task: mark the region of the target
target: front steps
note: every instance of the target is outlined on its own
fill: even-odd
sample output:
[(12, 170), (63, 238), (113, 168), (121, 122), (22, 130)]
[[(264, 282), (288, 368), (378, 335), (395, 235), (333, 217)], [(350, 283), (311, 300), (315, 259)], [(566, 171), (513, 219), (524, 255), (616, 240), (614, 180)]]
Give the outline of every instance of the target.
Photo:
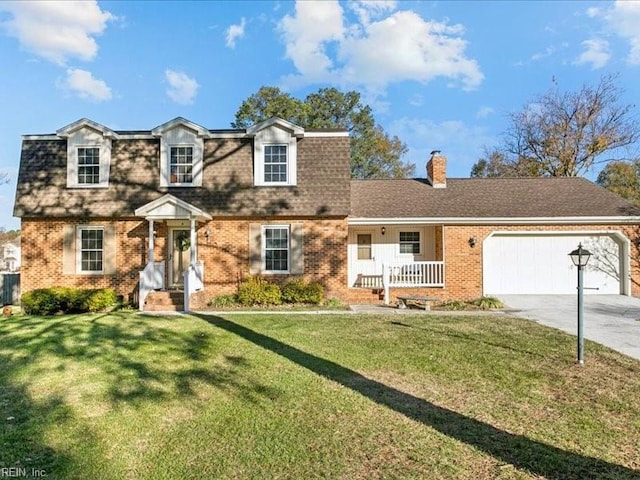
[(149, 293), (145, 301), (143, 311), (153, 311), (157, 312), (170, 311), (175, 311), (180, 312), (184, 311), (184, 291), (180, 290), (160, 290), (158, 291), (153, 291)]

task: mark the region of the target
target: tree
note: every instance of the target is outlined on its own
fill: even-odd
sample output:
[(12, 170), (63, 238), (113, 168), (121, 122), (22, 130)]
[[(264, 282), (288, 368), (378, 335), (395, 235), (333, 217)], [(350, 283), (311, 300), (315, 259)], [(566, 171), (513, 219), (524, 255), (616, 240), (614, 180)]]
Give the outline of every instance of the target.
[(314, 93), (309, 94), (304, 101), (296, 99), (276, 87), (261, 87), (258, 91), (243, 102), (237, 112), (232, 128), (245, 128), (274, 116), (279, 117), (306, 128), (343, 128), (349, 131), (351, 142), (351, 173), (353, 178), (402, 178), (413, 175), (415, 169), (414, 165), (403, 162), (401, 158), (407, 151), (406, 145), (396, 136), (390, 137), (380, 125), (376, 124), (370, 107), (362, 104), (359, 93), (354, 91), (342, 92), (334, 88), (323, 88)]
[(606, 152), (634, 144), (640, 137), (640, 129), (631, 114), (633, 106), (619, 103), (622, 91), (616, 82), (617, 76), (609, 75), (602, 77), (596, 88), (586, 85), (576, 92), (561, 92), (554, 81), (554, 87), (544, 94), (536, 97), (520, 111), (510, 114), (510, 122), (502, 146), (496, 149), (502, 156), (505, 168), (498, 167), (488, 170), (481, 164), (474, 165), (472, 172), (503, 171), (511, 175), (564, 176), (578, 176), (587, 173), (598, 163)]
[(494, 149), (493, 151), (486, 151), (484, 157), (479, 159), (473, 166), (469, 177), (530, 177), (541, 176), (538, 164), (528, 159), (522, 158), (513, 163), (508, 161), (504, 153)]
[(624, 161), (612, 161), (601, 171), (597, 178), (598, 184), (640, 206), (640, 159), (636, 159), (630, 162)]

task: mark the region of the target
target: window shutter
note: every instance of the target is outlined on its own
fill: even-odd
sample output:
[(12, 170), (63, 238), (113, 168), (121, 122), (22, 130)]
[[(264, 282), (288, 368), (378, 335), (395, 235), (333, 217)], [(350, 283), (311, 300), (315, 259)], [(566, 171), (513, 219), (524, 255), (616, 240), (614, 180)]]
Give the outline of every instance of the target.
[(112, 224), (104, 227), (103, 264), (104, 274), (108, 275), (116, 273), (116, 237), (115, 226)]
[(300, 274), (304, 273), (303, 235), (303, 223), (293, 223), (291, 226), (291, 236), (290, 243), (291, 241), (290, 252), (291, 257), (290, 264), (290, 274)]
[(63, 266), (62, 270), (63, 274), (76, 274), (76, 252), (75, 247), (76, 233), (76, 229), (74, 225), (63, 225)]
[(261, 224), (253, 223), (249, 225), (249, 274), (254, 275), (261, 273), (262, 267), (262, 257), (261, 246), (262, 228)]

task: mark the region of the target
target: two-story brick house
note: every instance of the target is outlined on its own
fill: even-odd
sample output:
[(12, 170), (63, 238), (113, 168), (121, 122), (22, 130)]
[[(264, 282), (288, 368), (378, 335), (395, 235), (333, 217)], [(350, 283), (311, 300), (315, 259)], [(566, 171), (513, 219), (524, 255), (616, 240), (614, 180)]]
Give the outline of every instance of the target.
[(280, 283), (295, 277), (324, 283), (327, 294), (351, 302), (392, 301), (395, 293), (408, 291), (451, 300), (514, 293), (575, 293), (575, 270), (567, 254), (581, 242), (595, 254), (586, 272), (586, 283), (599, 289), (588, 293), (640, 294), (639, 243), (640, 208), (582, 178), (447, 179), (445, 157), (435, 151), (427, 163), (426, 179), (350, 180), (349, 136), (345, 130), (305, 129), (280, 119), (271, 119), (244, 130), (209, 130), (180, 117), (147, 131), (116, 131), (84, 118), (49, 135), (24, 135), (14, 214), (22, 220), (22, 291), (55, 285), (113, 287), (125, 298), (146, 307), (162, 290), (178, 290), (186, 309), (200, 308), (213, 296), (234, 292), (241, 279), (258, 274)]
[(324, 283), (328, 295), (346, 298), (347, 287), (345, 250), (350, 202), (349, 139), (346, 130), (306, 130), (280, 119), (271, 119), (246, 130), (209, 130), (179, 117), (150, 131), (115, 131), (87, 119), (77, 121), (50, 135), (24, 135), (14, 215), (21, 217), (23, 245), (22, 291), (52, 285), (114, 288), (125, 298), (143, 304), (151, 291), (173, 287), (184, 289), (191, 308), (201, 306), (213, 295), (234, 292), (239, 281), (251, 274), (263, 274), (278, 282), (295, 276)]

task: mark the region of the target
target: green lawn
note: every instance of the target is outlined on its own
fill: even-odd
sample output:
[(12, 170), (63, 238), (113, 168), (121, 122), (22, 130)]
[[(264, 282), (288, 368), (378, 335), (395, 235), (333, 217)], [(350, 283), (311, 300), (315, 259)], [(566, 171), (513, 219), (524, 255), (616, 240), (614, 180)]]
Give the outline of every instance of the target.
[(312, 478), (477, 478), (622, 479), (640, 478), (640, 363), (587, 341), (585, 367), (574, 365), (575, 338), (522, 320), (497, 317), (398, 315), (384, 316), (300, 315), (148, 316), (130, 313), (45, 318), (16, 316), (0, 321), (0, 469), (13, 467), (29, 474), (35, 468), (51, 478), (103, 479)]

